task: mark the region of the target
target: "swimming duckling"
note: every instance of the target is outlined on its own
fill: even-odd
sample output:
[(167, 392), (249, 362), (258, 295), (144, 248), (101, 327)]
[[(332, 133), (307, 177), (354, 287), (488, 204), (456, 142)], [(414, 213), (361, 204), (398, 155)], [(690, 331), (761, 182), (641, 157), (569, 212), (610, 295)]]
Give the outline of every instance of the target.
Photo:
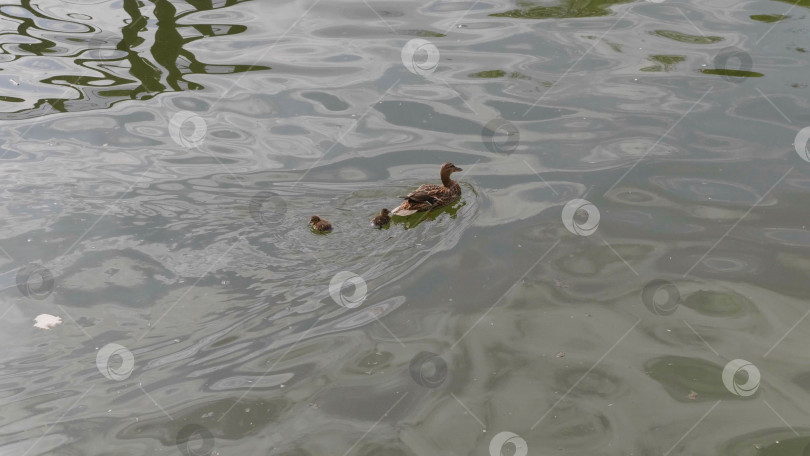
[(390, 222), (390, 213), (387, 208), (383, 208), (380, 212), (379, 215), (375, 216), (372, 220), (372, 225), (376, 227), (381, 228), (386, 225)]
[(429, 210), (447, 205), (459, 198), (461, 194), (461, 190), (459, 184), (450, 178), (451, 173), (463, 170), (450, 163), (444, 163), (440, 170), (440, 174), (442, 186), (431, 184), (424, 184), (406, 196), (402, 196), (405, 200), (401, 205), (392, 211), (392, 215), (404, 216), (408, 216), (415, 213)]
[(332, 230), (332, 226), (330, 222), (324, 219), (321, 219), (318, 215), (313, 215), (310, 220), (309, 225), (314, 230), (318, 232), (328, 232)]

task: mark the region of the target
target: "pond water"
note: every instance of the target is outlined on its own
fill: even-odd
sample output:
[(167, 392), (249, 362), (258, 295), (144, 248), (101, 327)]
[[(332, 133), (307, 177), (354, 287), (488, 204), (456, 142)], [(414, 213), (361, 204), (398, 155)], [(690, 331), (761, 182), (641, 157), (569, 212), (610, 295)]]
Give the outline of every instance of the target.
[[(810, 1), (583, 0), (399, 1), (27, 0), (0, 5), (3, 47), (0, 56), (0, 215), (0, 454), (5, 455), (640, 455), (810, 455), (810, 305), (810, 232), (806, 198), (810, 195), (810, 106), (807, 87)], [(373, 228), (368, 220), (422, 183), (439, 183), (439, 166), (454, 162), (463, 196), (453, 204)], [(332, 222), (333, 232), (317, 235), (306, 224), (314, 213)]]

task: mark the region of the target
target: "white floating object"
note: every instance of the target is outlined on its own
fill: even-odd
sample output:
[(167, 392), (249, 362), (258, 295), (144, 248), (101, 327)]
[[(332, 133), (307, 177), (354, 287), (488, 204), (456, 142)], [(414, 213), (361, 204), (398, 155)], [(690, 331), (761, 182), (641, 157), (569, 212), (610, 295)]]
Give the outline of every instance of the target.
[(56, 316), (48, 314), (40, 314), (35, 318), (35, 322), (34, 327), (41, 329), (48, 330), (57, 325), (62, 323), (61, 317)]

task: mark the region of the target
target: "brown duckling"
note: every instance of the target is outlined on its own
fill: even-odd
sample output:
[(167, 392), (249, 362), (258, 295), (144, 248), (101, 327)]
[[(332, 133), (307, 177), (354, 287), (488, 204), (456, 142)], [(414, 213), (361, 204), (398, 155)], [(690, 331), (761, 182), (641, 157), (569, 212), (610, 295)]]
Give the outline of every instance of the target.
[(313, 229), (318, 232), (328, 232), (332, 230), (332, 226), (330, 222), (317, 216), (318, 215), (313, 215), (310, 220), (309, 225)]
[(376, 227), (381, 228), (386, 225), (390, 222), (390, 212), (387, 208), (383, 208), (380, 212), (379, 215), (375, 216), (372, 220), (372, 225)]
[(398, 207), (392, 211), (392, 215), (403, 216), (408, 216), (415, 213), (429, 210), (447, 205), (453, 202), (459, 198), (461, 194), (461, 189), (458, 183), (450, 178), (451, 173), (463, 170), (450, 163), (444, 163), (440, 170), (440, 174), (442, 185), (424, 184), (419, 187), (414, 191), (407, 195), (401, 197), (406, 200)]

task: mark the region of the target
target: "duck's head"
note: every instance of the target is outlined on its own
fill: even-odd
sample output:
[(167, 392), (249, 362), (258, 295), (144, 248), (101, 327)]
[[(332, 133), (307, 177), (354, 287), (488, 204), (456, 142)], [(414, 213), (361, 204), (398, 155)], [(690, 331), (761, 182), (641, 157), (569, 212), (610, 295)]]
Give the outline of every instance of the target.
[(454, 172), (458, 172), (462, 171), (462, 169), (449, 162), (447, 162), (442, 165), (441, 169), (441, 173), (443, 174), (445, 173), (450, 174)]
[(320, 217), (316, 215), (313, 215), (310, 220), (309, 225), (313, 225), (321, 221)]
[(380, 212), (380, 215), (383, 216), (387, 216), (391, 213), (390, 212), (387, 208), (383, 208)]

